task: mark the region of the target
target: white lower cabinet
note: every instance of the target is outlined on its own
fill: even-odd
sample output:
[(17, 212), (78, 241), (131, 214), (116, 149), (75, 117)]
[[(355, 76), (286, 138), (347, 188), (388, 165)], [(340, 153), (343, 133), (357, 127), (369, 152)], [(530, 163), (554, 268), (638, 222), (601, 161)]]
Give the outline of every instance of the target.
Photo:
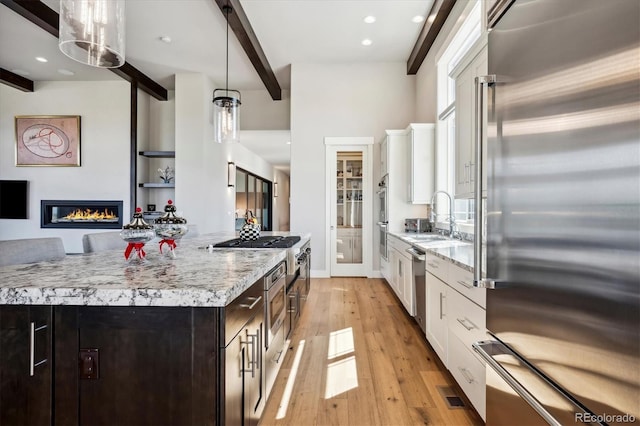
[(415, 290), (413, 282), (412, 257), (406, 251), (411, 245), (392, 236), (389, 240), (390, 263), (392, 279), (392, 287), (398, 298), (402, 303), (409, 315), (414, 316), (416, 312), (415, 305)]
[(362, 231), (358, 228), (338, 228), (337, 233), (337, 242), (336, 240), (337, 247), (338, 263), (362, 263)]
[(472, 343), (487, 339), (486, 327), (485, 290), (472, 287), (472, 274), (452, 263), (427, 252), (425, 278), (427, 311), (426, 336), (434, 350), (455, 379), (480, 416), (484, 419), (486, 411), (485, 364), (472, 348)]
[(448, 344), (448, 363), (447, 367), (464, 392), (467, 397), (483, 420), (486, 420), (486, 393), (485, 364), (478, 360), (470, 348), (460, 340), (451, 329), (449, 329)]
[(431, 345), (445, 366), (447, 366), (447, 342), (448, 334), (446, 310), (447, 285), (439, 279), (427, 271), (425, 276), (427, 308), (426, 319), (426, 336)]

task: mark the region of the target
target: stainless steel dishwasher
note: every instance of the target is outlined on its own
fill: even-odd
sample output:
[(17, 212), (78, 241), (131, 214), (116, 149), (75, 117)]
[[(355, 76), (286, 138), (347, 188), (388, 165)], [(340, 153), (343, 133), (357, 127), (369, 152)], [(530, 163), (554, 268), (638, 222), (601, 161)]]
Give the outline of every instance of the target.
[(425, 273), (425, 252), (415, 247), (411, 247), (405, 251), (412, 255), (412, 279), (415, 292), (416, 311), (415, 320), (426, 334), (426, 296)]

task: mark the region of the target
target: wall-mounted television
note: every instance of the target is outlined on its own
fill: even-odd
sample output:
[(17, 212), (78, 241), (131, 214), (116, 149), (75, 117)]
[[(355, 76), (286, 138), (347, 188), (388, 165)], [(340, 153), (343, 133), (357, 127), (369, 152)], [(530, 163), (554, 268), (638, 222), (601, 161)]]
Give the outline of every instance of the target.
[(28, 181), (24, 180), (0, 180), (0, 219), (28, 219)]

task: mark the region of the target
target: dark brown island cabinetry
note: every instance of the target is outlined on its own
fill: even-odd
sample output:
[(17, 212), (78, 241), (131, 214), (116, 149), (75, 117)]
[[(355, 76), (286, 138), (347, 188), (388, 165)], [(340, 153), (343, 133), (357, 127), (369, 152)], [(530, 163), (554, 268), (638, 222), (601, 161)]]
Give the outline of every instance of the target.
[[(261, 344), (256, 335), (262, 328), (262, 314), (250, 323), (238, 324), (238, 331), (225, 324), (226, 308), (202, 307), (48, 306), (0, 305), (0, 425), (154, 425), (224, 425), (226, 418), (250, 420), (242, 413), (225, 413), (225, 398), (229, 407), (247, 408), (242, 392), (225, 397), (225, 371), (236, 371), (228, 380), (238, 380), (236, 375), (251, 378), (251, 370), (261, 376), (256, 363), (261, 357), (257, 351)], [(241, 345), (240, 357), (247, 357), (245, 368), (240, 370), (225, 366), (225, 345), (241, 332), (243, 341), (251, 341), (252, 345)], [(262, 280), (255, 285), (262, 292)], [(30, 366), (35, 364), (34, 375), (30, 371)], [(32, 323), (36, 331), (32, 340)]]
[(52, 405), (52, 306), (0, 306), (0, 425), (46, 425), (51, 423)]

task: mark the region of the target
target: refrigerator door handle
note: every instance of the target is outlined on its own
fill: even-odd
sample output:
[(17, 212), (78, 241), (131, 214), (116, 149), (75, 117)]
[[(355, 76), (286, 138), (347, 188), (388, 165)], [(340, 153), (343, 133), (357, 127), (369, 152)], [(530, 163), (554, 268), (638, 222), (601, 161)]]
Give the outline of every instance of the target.
[(482, 203), (483, 181), (482, 179), (484, 167), (482, 155), (484, 142), (483, 141), (484, 133), (483, 122), (484, 116), (483, 107), (484, 103), (483, 96), (483, 86), (492, 87), (496, 84), (496, 75), (486, 75), (475, 78), (475, 138), (475, 204), (474, 208), (475, 212), (474, 241), (474, 287), (494, 289), (496, 284), (494, 280), (482, 278), (482, 238), (484, 233), (483, 212)]

